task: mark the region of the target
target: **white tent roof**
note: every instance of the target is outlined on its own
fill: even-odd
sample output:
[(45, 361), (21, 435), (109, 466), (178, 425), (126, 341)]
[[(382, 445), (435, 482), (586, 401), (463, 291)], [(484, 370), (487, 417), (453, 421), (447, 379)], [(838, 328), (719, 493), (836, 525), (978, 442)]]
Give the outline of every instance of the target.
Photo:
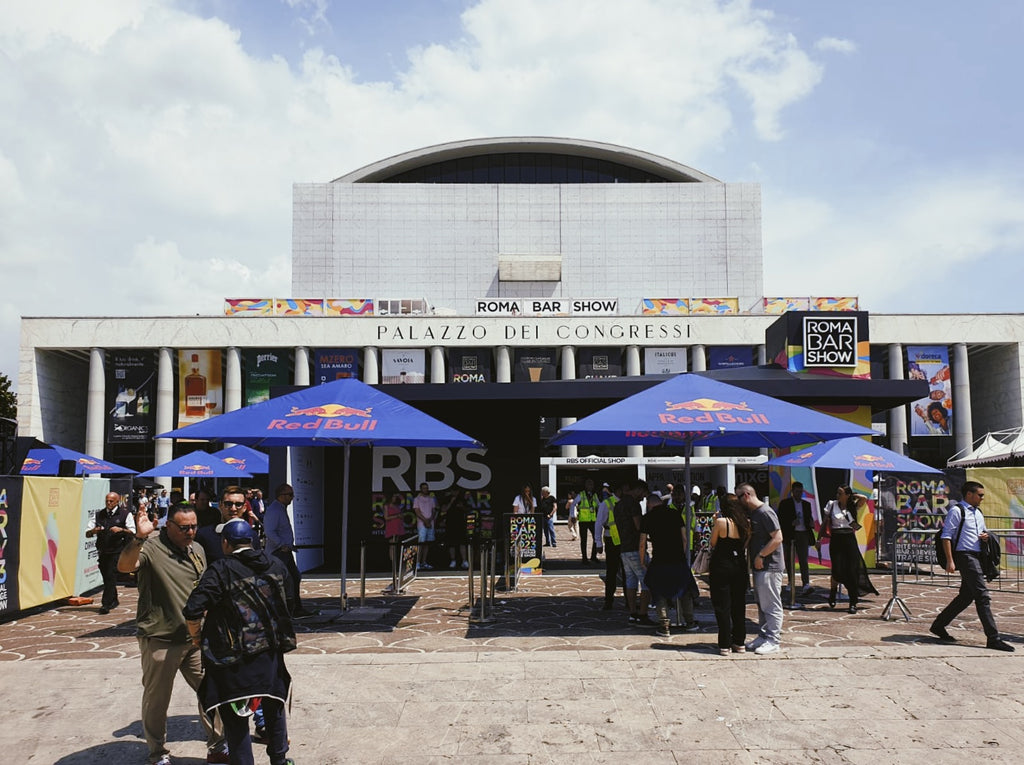
[(947, 465), (951, 467), (968, 467), (1006, 462), (1017, 456), (1024, 456), (1024, 427), (1010, 430), (992, 432), (985, 435), (979, 444), (969, 450), (959, 453), (949, 460)]

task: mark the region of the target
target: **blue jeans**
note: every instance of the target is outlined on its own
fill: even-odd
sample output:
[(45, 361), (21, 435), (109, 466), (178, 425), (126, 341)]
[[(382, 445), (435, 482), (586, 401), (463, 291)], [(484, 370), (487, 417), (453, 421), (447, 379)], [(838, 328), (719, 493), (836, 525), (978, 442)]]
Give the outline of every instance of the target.
[(780, 571), (763, 571), (754, 570), (753, 575), (754, 587), (757, 599), (759, 616), (759, 636), (770, 642), (777, 644), (781, 642), (781, 632), (783, 621), (783, 607), (781, 597), (781, 590), (784, 574)]
[(557, 546), (555, 534), (555, 522), (554, 517), (549, 517), (545, 519), (544, 530), (545, 543), (551, 546)]

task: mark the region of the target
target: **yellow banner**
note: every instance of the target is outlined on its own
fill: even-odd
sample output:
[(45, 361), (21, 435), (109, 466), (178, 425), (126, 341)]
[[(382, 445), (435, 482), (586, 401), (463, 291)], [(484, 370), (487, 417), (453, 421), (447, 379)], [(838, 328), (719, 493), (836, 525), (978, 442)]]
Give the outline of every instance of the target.
[(71, 596), (74, 590), (79, 552), (82, 542), (82, 480), (75, 478), (25, 477), (23, 487), (19, 579), (19, 608), (25, 609)]

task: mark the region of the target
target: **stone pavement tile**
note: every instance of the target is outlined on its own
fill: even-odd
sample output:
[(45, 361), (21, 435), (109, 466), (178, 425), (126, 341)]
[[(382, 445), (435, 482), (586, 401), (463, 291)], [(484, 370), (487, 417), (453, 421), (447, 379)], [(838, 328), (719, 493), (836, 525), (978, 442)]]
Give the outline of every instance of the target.
[(887, 714), (893, 704), (884, 705), (876, 692), (844, 692), (840, 694), (829, 694), (825, 696), (818, 690), (776, 689), (762, 691), (773, 703), (778, 712), (788, 721), (809, 721), (832, 720), (838, 726), (848, 722), (854, 725), (857, 720), (869, 717), (873, 714)]
[(743, 748), (731, 732), (731, 728), (726, 724), (691, 719), (669, 724), (654, 725), (651, 721), (645, 720), (636, 725), (607, 727), (598, 732), (602, 735), (601, 749), (612, 751), (659, 751), (688, 752), (692, 750), (720, 751), (739, 750)]
[[(1009, 750), (1020, 747), (1020, 742), (1007, 726), (1008, 720), (990, 721), (985, 720), (887, 719), (863, 720), (862, 731), (876, 740), (883, 749), (917, 750), (922, 756), (940, 744), (942, 748), (969, 748), (981, 746)], [(1015, 728), (1017, 723), (1010, 723)]]
[(791, 751), (796, 758), (799, 752), (812, 752), (822, 750), (869, 749), (877, 750), (882, 748), (879, 742), (863, 732), (857, 719), (832, 719), (825, 713), (818, 718), (794, 720), (776, 718), (770, 719), (742, 720), (734, 722), (731, 729), (739, 746), (749, 751), (764, 750), (783, 751), (788, 754), (780, 762), (787, 762)]
[[(528, 721), (532, 724), (539, 724), (568, 721), (597, 726), (620, 720), (621, 705), (615, 699), (597, 699), (587, 697), (573, 700), (557, 700), (541, 699), (528, 704), (526, 712)], [(640, 708), (647, 709), (646, 703)]]
[(514, 722), (510, 723), (494, 722), (487, 724), (460, 726), (458, 752), (460, 758), (472, 757), (475, 763), (477, 756), (493, 754), (510, 754), (547, 756), (555, 754), (574, 758), (578, 755), (597, 750), (599, 745), (595, 726), (563, 721), (534, 724)]
[(927, 752), (900, 749), (890, 750), (854, 750), (843, 753), (847, 762), (853, 765), (907, 765), (907, 763), (927, 763), (927, 765), (962, 765), (969, 763), (992, 765), (1021, 765), (1021, 754), (1019, 750), (1008, 751), (1001, 748), (988, 747), (958, 748), (945, 748), (939, 743)]
[[(789, 749), (779, 750), (768, 749), (754, 750), (748, 750), (749, 761), (755, 765), (848, 765), (853, 761), (849, 759), (850, 750), (825, 747), (806, 751)], [(908, 765), (908, 761), (897, 758), (892, 760), (867, 760), (877, 765)]]

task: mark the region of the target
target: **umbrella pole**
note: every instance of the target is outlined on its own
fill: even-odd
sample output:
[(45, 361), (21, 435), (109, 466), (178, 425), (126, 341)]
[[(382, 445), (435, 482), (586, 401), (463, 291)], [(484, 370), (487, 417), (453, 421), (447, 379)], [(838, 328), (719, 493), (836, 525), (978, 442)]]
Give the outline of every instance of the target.
[(340, 604), (342, 613), (348, 611), (346, 586), (347, 574), (347, 538), (349, 499), (349, 481), (350, 445), (347, 441), (344, 446), (343, 474), (341, 546), (341, 570), (340, 593)]

